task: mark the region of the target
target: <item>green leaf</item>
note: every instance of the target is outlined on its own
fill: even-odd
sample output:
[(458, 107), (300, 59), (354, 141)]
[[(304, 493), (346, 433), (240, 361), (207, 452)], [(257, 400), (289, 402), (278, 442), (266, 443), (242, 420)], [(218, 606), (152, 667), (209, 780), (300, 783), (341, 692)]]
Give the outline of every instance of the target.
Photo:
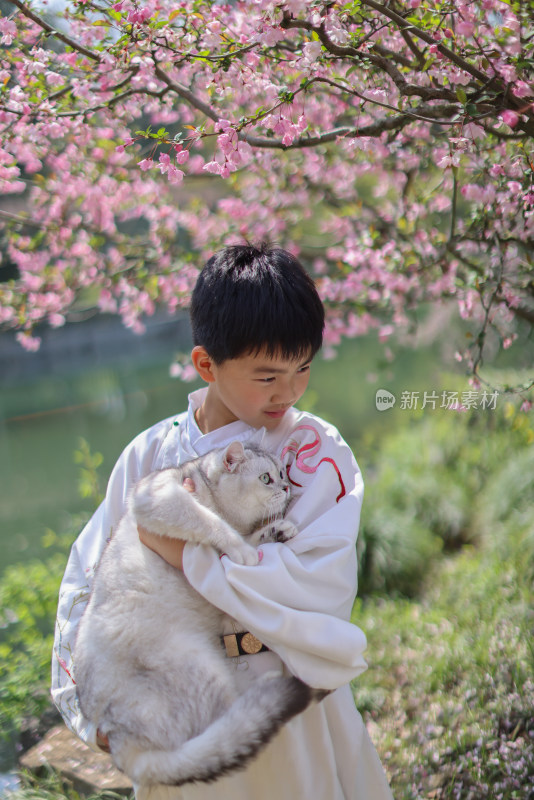
[(463, 105), (465, 105), (467, 101), (467, 95), (464, 89), (460, 86), (459, 85), (456, 89), (456, 96), (459, 101)]

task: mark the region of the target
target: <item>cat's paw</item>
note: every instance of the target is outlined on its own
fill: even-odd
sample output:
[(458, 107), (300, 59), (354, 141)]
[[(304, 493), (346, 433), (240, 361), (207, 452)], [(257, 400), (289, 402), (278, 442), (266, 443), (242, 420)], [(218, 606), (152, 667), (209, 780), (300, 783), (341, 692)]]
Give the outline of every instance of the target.
[(262, 531), (260, 537), (260, 543), (271, 542), (285, 542), (297, 535), (298, 531), (297, 527), (288, 520), (281, 520), (265, 527)]
[(260, 562), (261, 558), (259, 551), (255, 548), (245, 542), (241, 542), (238, 546), (227, 547), (225, 553), (234, 563), (249, 566), (255, 566)]

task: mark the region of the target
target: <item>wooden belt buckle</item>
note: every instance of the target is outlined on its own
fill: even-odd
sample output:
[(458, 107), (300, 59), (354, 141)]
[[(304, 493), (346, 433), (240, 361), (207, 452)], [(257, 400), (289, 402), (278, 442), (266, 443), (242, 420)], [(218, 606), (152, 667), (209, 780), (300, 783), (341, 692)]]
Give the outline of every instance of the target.
[(241, 639), (241, 646), (246, 654), (255, 654), (261, 651), (263, 646), (262, 642), (253, 635), (252, 633), (248, 632)]
[(226, 652), (227, 657), (233, 658), (242, 655), (252, 655), (269, 650), (259, 639), (249, 632), (242, 632), (244, 633), (229, 634), (222, 637)]

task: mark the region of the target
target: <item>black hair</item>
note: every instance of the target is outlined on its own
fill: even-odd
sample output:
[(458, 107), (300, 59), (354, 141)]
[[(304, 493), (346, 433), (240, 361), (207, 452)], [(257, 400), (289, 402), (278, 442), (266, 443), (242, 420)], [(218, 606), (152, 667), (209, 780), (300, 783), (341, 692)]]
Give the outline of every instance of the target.
[(200, 274), (192, 294), (191, 309), (193, 344), (203, 346), (216, 363), (265, 350), (269, 356), (280, 356), (284, 358), (312, 358), (321, 347), (324, 325), (324, 309), (313, 280), (295, 257), (283, 249), (264, 244), (257, 246), (247, 244), (229, 246), (218, 252), (208, 260)]

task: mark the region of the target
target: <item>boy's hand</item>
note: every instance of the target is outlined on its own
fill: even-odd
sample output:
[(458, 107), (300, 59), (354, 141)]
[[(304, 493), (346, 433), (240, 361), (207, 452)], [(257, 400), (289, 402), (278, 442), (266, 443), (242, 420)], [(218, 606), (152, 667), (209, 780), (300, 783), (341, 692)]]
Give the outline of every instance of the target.
[(139, 537), (142, 543), (166, 561), (170, 565), (182, 571), (183, 571), (183, 552), (186, 542), (182, 540), (158, 535), (151, 532), (139, 525), (138, 530)]
[(108, 737), (104, 735), (97, 728), (96, 737), (96, 743), (99, 748), (105, 752), (110, 753), (110, 749)]
[[(183, 571), (183, 553), (185, 541), (173, 538), (160, 536), (152, 533), (142, 526), (138, 525), (138, 534), (142, 543), (161, 557), (172, 566)], [(184, 478), (183, 486), (188, 492), (193, 493), (195, 489), (194, 481), (189, 478)]]

